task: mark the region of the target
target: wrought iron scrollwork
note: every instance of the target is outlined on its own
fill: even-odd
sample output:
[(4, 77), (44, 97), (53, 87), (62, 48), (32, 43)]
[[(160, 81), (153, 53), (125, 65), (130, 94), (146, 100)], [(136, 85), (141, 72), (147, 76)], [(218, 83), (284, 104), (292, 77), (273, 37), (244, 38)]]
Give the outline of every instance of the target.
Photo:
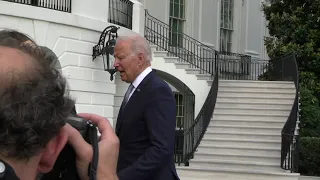
[[(109, 55), (112, 55), (114, 52), (114, 47), (116, 43), (116, 40), (115, 40), (118, 36), (117, 30), (118, 32), (119, 27), (113, 26), (114, 25), (110, 26), (109, 26), (104, 29), (100, 36), (98, 44), (93, 47), (93, 51), (92, 56), (93, 60), (97, 58), (98, 56), (102, 55), (103, 58), (104, 70), (109, 72), (111, 76), (110, 77), (111, 82), (113, 79), (113, 75), (118, 71), (114, 68), (111, 68), (110, 59)], [(106, 37), (108, 36), (108, 41), (106, 41)], [(106, 55), (106, 60), (107, 62), (105, 62), (105, 57)], [(107, 63), (107, 68), (105, 64)]]

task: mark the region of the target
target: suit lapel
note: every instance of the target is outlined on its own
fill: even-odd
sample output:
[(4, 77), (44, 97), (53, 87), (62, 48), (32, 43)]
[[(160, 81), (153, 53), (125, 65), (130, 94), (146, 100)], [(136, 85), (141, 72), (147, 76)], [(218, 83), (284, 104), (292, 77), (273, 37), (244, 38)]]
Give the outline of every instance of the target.
[(144, 89), (147, 84), (155, 75), (155, 71), (154, 70), (148, 74), (139, 85), (135, 90), (127, 103), (125, 107), (123, 103), (122, 103), (120, 108), (117, 120), (116, 127), (116, 133), (119, 137), (121, 127), (122, 127), (124, 119), (125, 116), (124, 116), (127, 111), (127, 114), (130, 113), (130, 108), (129, 110), (131, 104), (135, 104), (136, 102), (138, 105), (138, 101), (135, 101), (136, 96), (137, 96), (141, 93), (143, 93)]

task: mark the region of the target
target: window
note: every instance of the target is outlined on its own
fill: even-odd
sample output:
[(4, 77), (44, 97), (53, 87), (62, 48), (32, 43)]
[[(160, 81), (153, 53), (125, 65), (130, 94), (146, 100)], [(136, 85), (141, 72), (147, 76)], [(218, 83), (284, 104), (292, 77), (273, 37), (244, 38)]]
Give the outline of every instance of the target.
[(184, 109), (183, 98), (182, 94), (178, 93), (175, 93), (174, 96), (175, 96), (176, 104), (176, 108), (177, 112), (176, 117), (176, 127), (177, 129), (182, 128), (183, 128), (184, 113)]
[(225, 51), (230, 52), (232, 51), (231, 46), (232, 48), (232, 42), (233, 24), (233, 14), (234, 4), (233, 0), (221, 0), (221, 4), (220, 31), (220, 51)]
[(170, 0), (170, 16), (169, 20), (170, 32), (170, 46), (179, 47), (181, 48), (183, 40), (182, 42), (183, 35), (182, 35), (184, 27), (185, 17), (185, 0)]

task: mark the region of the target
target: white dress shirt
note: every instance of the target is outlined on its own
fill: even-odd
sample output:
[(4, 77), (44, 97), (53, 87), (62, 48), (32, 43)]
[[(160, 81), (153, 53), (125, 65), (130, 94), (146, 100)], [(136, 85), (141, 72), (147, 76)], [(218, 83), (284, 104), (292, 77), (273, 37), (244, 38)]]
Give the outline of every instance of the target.
[(151, 71), (152, 73), (152, 69), (153, 68), (149, 67), (145, 69), (142, 73), (138, 75), (136, 79), (132, 82), (132, 84), (134, 87), (132, 91), (129, 96), (128, 101), (129, 101), (132, 95), (136, 89), (144, 79)]

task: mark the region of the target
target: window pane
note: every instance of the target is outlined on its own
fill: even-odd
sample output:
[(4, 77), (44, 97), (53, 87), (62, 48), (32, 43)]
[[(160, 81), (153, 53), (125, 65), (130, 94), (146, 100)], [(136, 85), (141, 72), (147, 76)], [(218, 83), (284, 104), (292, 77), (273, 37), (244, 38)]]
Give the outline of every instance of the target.
[(227, 43), (227, 51), (229, 52), (233, 51), (231, 49), (232, 44), (231, 43)]
[(224, 3), (224, 5), (225, 15), (229, 7), (229, 0), (225, 0)]
[(177, 17), (178, 19), (179, 15), (179, 4), (175, 3), (174, 4), (174, 17)]
[(228, 24), (229, 20), (228, 22), (228, 16), (226, 14), (224, 17), (224, 21), (223, 28), (229, 28)]
[(180, 16), (178, 16), (182, 19), (184, 19), (184, 5), (180, 4)]
[(172, 19), (172, 31), (174, 32), (178, 31), (178, 24), (177, 19)]
[(186, 4), (184, 3), (185, 1), (184, 0), (180, 0), (180, 4)]
[(183, 32), (183, 21), (182, 20), (178, 20), (177, 24), (178, 22), (178, 30), (177, 28), (178, 32)]
[(179, 0), (174, 0), (175, 3), (179, 3)]
[(232, 41), (232, 31), (228, 31), (227, 37), (228, 35), (228, 42), (231, 43)]
[(224, 10), (224, 5), (225, 4), (221, 3), (221, 9), (220, 14), (221, 12), (220, 19), (221, 17), (221, 22), (223, 22), (223, 18)]
[(173, 16), (173, 4), (174, 3), (170, 2), (170, 16)]
[[(180, 30), (179, 23), (178, 19), (170, 18), (171, 20), (171, 28), (170, 43), (171, 41), (170, 45), (173, 46), (177, 46), (178, 44), (178, 35), (177, 31), (179, 31)], [(179, 100), (180, 102), (180, 99)]]
[(228, 29), (233, 29), (233, 21), (232, 16), (229, 16), (228, 21)]

